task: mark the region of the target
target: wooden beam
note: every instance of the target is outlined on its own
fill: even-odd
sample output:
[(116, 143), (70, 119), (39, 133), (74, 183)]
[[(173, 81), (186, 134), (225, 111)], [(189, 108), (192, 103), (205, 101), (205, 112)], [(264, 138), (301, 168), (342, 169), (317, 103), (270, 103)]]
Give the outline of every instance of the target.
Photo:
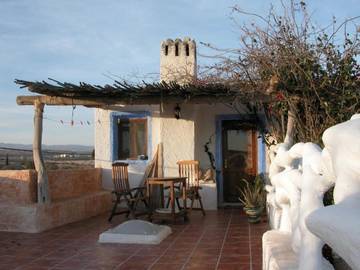
[(34, 106), (35, 110), (34, 119), (34, 127), (33, 150), (33, 157), (35, 168), (37, 172), (37, 177), (38, 203), (50, 203), (50, 198), (48, 180), (47, 172), (45, 166), (42, 154), (42, 134), (43, 118), (43, 114), (44, 104), (39, 102), (40, 101), (35, 101)]
[[(113, 105), (155, 105), (161, 103), (161, 98), (157, 97), (145, 97), (147, 98), (133, 100), (128, 98), (120, 100), (116, 99), (106, 98), (80, 99), (76, 99), (64, 97), (57, 97), (38, 95), (36, 96), (18, 96), (16, 100), (18, 105), (33, 105), (36, 101), (42, 103), (46, 105), (61, 106), (67, 106), (80, 105), (90, 107), (95, 107), (100, 108)], [(163, 103), (178, 103), (201, 104), (228, 103), (233, 101), (235, 97), (195, 97), (189, 100), (186, 100), (180, 97), (163, 97)]]
[(18, 105), (34, 105), (36, 101), (45, 105), (62, 106), (68, 106), (79, 105), (97, 107), (102, 106), (108, 104), (115, 104), (115, 102), (113, 101), (108, 100), (108, 101), (97, 100), (75, 99), (63, 97), (55, 97), (49, 96), (38, 95), (34, 96), (17, 96), (16, 101)]

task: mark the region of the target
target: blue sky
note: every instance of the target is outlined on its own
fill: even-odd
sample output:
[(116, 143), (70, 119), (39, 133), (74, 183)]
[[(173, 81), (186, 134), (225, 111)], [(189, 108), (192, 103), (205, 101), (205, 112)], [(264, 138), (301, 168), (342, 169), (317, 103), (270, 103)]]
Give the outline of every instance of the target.
[[(109, 76), (114, 75), (133, 80), (135, 76), (156, 75), (159, 71), (159, 51), (161, 39), (189, 36), (196, 40), (216, 45), (225, 48), (234, 48), (238, 45), (239, 31), (230, 19), (231, 7), (237, 5), (247, 11), (266, 14), (271, 2), (276, 7), (280, 6), (280, 1), (254, 0), (240, 0), (236, 1), (226, 0), (180, 0), (176, 1), (162, 0), (147, 1), (143, 0), (110, 0), (106, 1), (54, 0), (0, 0), (0, 142), (17, 143), (31, 143), (33, 132), (32, 122), (34, 109), (30, 106), (17, 106), (15, 100), (17, 95), (29, 94), (13, 83), (15, 78), (30, 80), (43, 80), (50, 77), (62, 81), (77, 83), (81, 81), (99, 84), (111, 83)], [(61, 124), (60, 120), (67, 122), (72, 120), (72, 109), (68, 107), (54, 107), (46, 106), (45, 111), (43, 142), (47, 144), (93, 144), (94, 131), (92, 125), (80, 125), (79, 121), (93, 121), (93, 110), (77, 107), (74, 111), (75, 125)], [(307, 2), (315, 21), (322, 25), (328, 24), (334, 14), (340, 21), (346, 18), (360, 15), (360, 6), (357, 0), (313, 0)], [(236, 18), (241, 23), (252, 21), (249, 17), (243, 15)], [(206, 54), (206, 49), (199, 45), (198, 52)], [(198, 57), (198, 64), (204, 63), (205, 59)]]

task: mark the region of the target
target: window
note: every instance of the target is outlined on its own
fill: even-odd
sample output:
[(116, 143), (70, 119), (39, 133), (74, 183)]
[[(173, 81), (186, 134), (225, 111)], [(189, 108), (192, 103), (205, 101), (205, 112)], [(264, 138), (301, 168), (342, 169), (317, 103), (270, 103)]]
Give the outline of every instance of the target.
[(175, 56), (179, 56), (179, 49), (178, 44), (175, 44)]
[(166, 45), (165, 48), (165, 54), (167, 57), (168, 53), (168, 45)]
[(147, 155), (147, 118), (119, 118), (118, 121), (118, 160), (133, 159), (140, 159), (144, 160), (148, 158)]
[(189, 44), (186, 44), (186, 56), (189, 56)]

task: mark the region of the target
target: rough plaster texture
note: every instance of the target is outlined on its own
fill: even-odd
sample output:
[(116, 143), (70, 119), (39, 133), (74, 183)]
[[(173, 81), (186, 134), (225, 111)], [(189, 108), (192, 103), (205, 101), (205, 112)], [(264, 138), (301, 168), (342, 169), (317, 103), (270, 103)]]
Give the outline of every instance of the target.
[[(38, 232), (69, 223), (81, 220), (111, 210), (111, 195), (109, 191), (103, 191), (101, 185), (101, 169), (86, 169), (84, 170), (61, 170), (49, 172), (49, 184), (50, 192), (53, 196), (53, 201), (49, 204), (36, 204), (36, 197), (31, 190), (36, 190), (36, 173), (33, 171), (1, 171), (0, 184), (1, 189), (0, 216), (0, 230), (5, 231), (30, 232)], [(12, 180), (15, 184), (9, 184)], [(5, 196), (2, 194), (13, 194)]]
[(50, 195), (53, 201), (62, 200), (77, 197), (91, 193), (96, 192), (102, 189), (101, 178), (101, 169), (80, 169), (76, 170), (53, 170), (48, 172), (48, 176), (50, 189)]
[(277, 230), (271, 230), (264, 233), (262, 239), (263, 249), (263, 270), (298, 270), (298, 260), (297, 256), (294, 251), (290, 248), (291, 244), (291, 233)]
[(349, 198), (338, 204), (319, 209), (311, 213), (306, 220), (306, 224), (310, 231), (314, 233), (318, 237), (325, 240), (327, 244), (333, 248), (335, 252), (341, 256), (353, 270), (360, 270), (360, 264), (359, 254), (360, 250), (360, 242), (359, 238), (360, 234), (360, 195)]
[(182, 160), (191, 160), (195, 159), (194, 153), (195, 151), (194, 147), (195, 139), (195, 123), (192, 118), (192, 114), (191, 109), (184, 106), (182, 114), (182, 118), (178, 120), (174, 118), (172, 105), (165, 106), (166, 111), (162, 115), (160, 122), (160, 135), (163, 145), (164, 175), (169, 176), (178, 176), (178, 168), (177, 161)]
[(0, 170), (0, 203), (15, 204), (27, 204), (36, 202), (37, 198), (37, 189), (36, 182), (37, 176), (35, 170)]
[(354, 269), (360, 269), (360, 258), (359, 254), (360, 246), (360, 217), (359, 213), (360, 197), (360, 146), (359, 142), (360, 134), (360, 114), (356, 114), (348, 121), (336, 125), (327, 129), (323, 135), (324, 149), (322, 159), (323, 174), (329, 179), (335, 181), (334, 194), (334, 199), (335, 205), (318, 209), (307, 216), (306, 224), (311, 231), (322, 239), (332, 247), (334, 251), (338, 254)]
[[(273, 162), (270, 167), (270, 179), (272, 186), (267, 186), (268, 196), (268, 203), (272, 210), (268, 213), (277, 215), (270, 216), (270, 220), (277, 218), (281, 220), (272, 221), (272, 224), (279, 222), (278, 230), (270, 231), (269, 235), (273, 234), (275, 238), (270, 238), (263, 243), (265, 252), (263, 258), (263, 264), (265, 269), (288, 269), (289, 266), (283, 264), (284, 260), (292, 265), (296, 265), (296, 269), (333, 269), (331, 265), (322, 257), (321, 252), (324, 242), (308, 230), (305, 224), (306, 217), (314, 210), (324, 207), (322, 201), (324, 193), (331, 187), (332, 183), (325, 178), (321, 166), (322, 150), (318, 145), (311, 143), (297, 143), (289, 149), (288, 145), (281, 144), (275, 149), (276, 155), (272, 157)], [(290, 240), (276, 236), (281, 234), (281, 233), (288, 233)], [(280, 245), (284, 250), (273, 249), (273, 245)], [(272, 243), (269, 239), (279, 242), (276, 244)], [(277, 213), (273, 209), (279, 209), (282, 211)], [(285, 250), (289, 249), (291, 253)]]
[[(196, 45), (195, 41), (188, 38), (184, 38), (184, 40), (177, 39), (174, 41), (170, 39), (166, 40), (161, 43), (160, 56), (160, 80), (167, 82), (176, 81), (181, 84), (191, 82), (196, 76), (197, 72), (196, 49)], [(176, 55), (176, 46), (178, 49), (178, 55)], [(187, 53), (186, 47), (188, 47), (188, 56)]]
[[(360, 146), (358, 142), (360, 137), (360, 115), (355, 115), (350, 120), (327, 129), (323, 134), (324, 150), (314, 143), (299, 143), (289, 149), (282, 144), (275, 148), (276, 154), (272, 158), (272, 163), (270, 167), (270, 178), (272, 186), (267, 187), (269, 202), (272, 207), (279, 207), (282, 211), (280, 220), (290, 224), (285, 231), (281, 224), (278, 230), (266, 232), (263, 239), (263, 269), (289, 269), (290, 266), (280, 266), (284, 259), (297, 265), (296, 269), (312, 270), (319, 269), (334, 269), (321, 255), (322, 246), (326, 243), (354, 269), (360, 269), (359, 251), (360, 247), (360, 221), (358, 207), (360, 203)], [(334, 206), (323, 207), (323, 195), (334, 184)], [(299, 188), (300, 197), (290, 190)], [(287, 232), (289, 239), (277, 236)], [(298, 176), (289, 173), (297, 170)], [(284, 248), (274, 249), (273, 247), (279, 245)], [(270, 214), (269, 219), (276, 218)], [(292, 255), (284, 247), (291, 250)]]
[(85, 219), (109, 211), (111, 208), (111, 194), (107, 191), (99, 191), (71, 199), (56, 202), (48, 204), (39, 204), (35, 203), (26, 205), (18, 205), (0, 204), (0, 231), (7, 231), (20, 232), (35, 233), (47, 230), (55, 227)]

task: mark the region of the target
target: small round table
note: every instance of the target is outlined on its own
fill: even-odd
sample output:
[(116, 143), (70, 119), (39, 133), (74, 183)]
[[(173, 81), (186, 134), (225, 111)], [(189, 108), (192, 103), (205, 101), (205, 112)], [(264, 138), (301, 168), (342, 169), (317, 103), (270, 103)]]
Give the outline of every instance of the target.
[[(168, 211), (158, 212), (154, 211), (151, 216), (155, 218), (166, 219), (172, 219), (175, 224), (177, 217), (183, 217), (186, 222), (188, 219), (187, 215), (187, 211), (186, 200), (187, 202), (186, 193), (186, 177), (157, 177), (153, 178), (148, 178), (147, 183), (147, 195), (150, 202), (151, 198), (151, 185), (161, 185), (162, 187), (169, 186), (170, 190), (170, 210)], [(183, 203), (183, 207), (176, 212), (175, 205), (175, 198), (176, 200), (175, 191), (175, 183), (180, 183)], [(162, 202), (165, 200), (162, 198)], [(163, 198), (163, 192), (162, 195)]]

